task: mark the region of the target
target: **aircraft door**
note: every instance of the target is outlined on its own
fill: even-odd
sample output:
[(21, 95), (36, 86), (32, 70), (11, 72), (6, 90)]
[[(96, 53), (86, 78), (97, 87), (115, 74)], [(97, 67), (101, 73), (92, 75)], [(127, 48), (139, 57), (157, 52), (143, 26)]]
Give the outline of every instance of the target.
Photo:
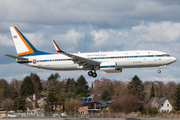
[(154, 61), (158, 61), (157, 55), (154, 55)]

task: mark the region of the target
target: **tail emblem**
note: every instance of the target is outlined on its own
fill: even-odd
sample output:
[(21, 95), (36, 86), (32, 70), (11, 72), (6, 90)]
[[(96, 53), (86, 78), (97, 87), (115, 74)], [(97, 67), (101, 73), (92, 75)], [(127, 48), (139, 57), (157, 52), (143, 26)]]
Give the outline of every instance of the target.
[(16, 39), (17, 37), (18, 36), (14, 36), (12, 37)]

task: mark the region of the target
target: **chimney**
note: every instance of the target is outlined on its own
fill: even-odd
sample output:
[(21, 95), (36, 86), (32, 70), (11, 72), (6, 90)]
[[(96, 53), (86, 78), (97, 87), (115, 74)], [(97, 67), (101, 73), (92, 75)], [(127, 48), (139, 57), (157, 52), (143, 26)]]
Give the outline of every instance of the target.
[(36, 95), (34, 93), (33, 95), (33, 101), (37, 100), (36, 99)]

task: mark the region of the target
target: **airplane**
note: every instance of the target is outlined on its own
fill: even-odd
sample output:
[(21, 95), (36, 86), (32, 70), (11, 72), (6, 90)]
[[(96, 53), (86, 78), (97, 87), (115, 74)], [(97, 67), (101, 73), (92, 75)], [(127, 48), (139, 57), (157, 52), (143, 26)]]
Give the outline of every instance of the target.
[(159, 67), (158, 73), (161, 73), (161, 68), (165, 68), (168, 65), (175, 62), (176, 58), (171, 56), (168, 54), (164, 52), (151, 50), (144, 50), (124, 51), (102, 52), (101, 51), (97, 52), (81, 53), (80, 52), (76, 53), (68, 53), (64, 51), (58, 46), (54, 40), (53, 41), (54, 46), (58, 54), (54, 54), (41, 51), (37, 50), (28, 40), (17, 28), (17, 27), (14, 26), (10, 28), (12, 36), (18, 56), (11, 55), (5, 54), (5, 55), (14, 59), (16, 59), (17, 63), (18, 63), (32, 67), (43, 69), (61, 71), (82, 70), (89, 70), (88, 75), (93, 77), (97, 77), (97, 75), (96, 71), (99, 70), (103, 71), (107, 73), (121, 73), (123, 68), (133, 68), (154, 67)]

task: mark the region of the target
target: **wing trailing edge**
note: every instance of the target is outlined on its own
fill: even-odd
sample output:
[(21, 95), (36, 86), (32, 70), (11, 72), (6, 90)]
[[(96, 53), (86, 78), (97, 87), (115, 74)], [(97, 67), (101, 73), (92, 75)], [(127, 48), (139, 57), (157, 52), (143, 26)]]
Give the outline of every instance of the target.
[(73, 59), (72, 60), (73, 62), (78, 64), (79, 66), (83, 66), (86, 70), (86, 68), (90, 68), (90, 69), (100, 65), (100, 62), (98, 61), (93, 60), (89, 59), (79, 56), (72, 54), (70, 54), (60, 49), (59, 47), (53, 39), (53, 43), (55, 48), (57, 52), (69, 57)]

